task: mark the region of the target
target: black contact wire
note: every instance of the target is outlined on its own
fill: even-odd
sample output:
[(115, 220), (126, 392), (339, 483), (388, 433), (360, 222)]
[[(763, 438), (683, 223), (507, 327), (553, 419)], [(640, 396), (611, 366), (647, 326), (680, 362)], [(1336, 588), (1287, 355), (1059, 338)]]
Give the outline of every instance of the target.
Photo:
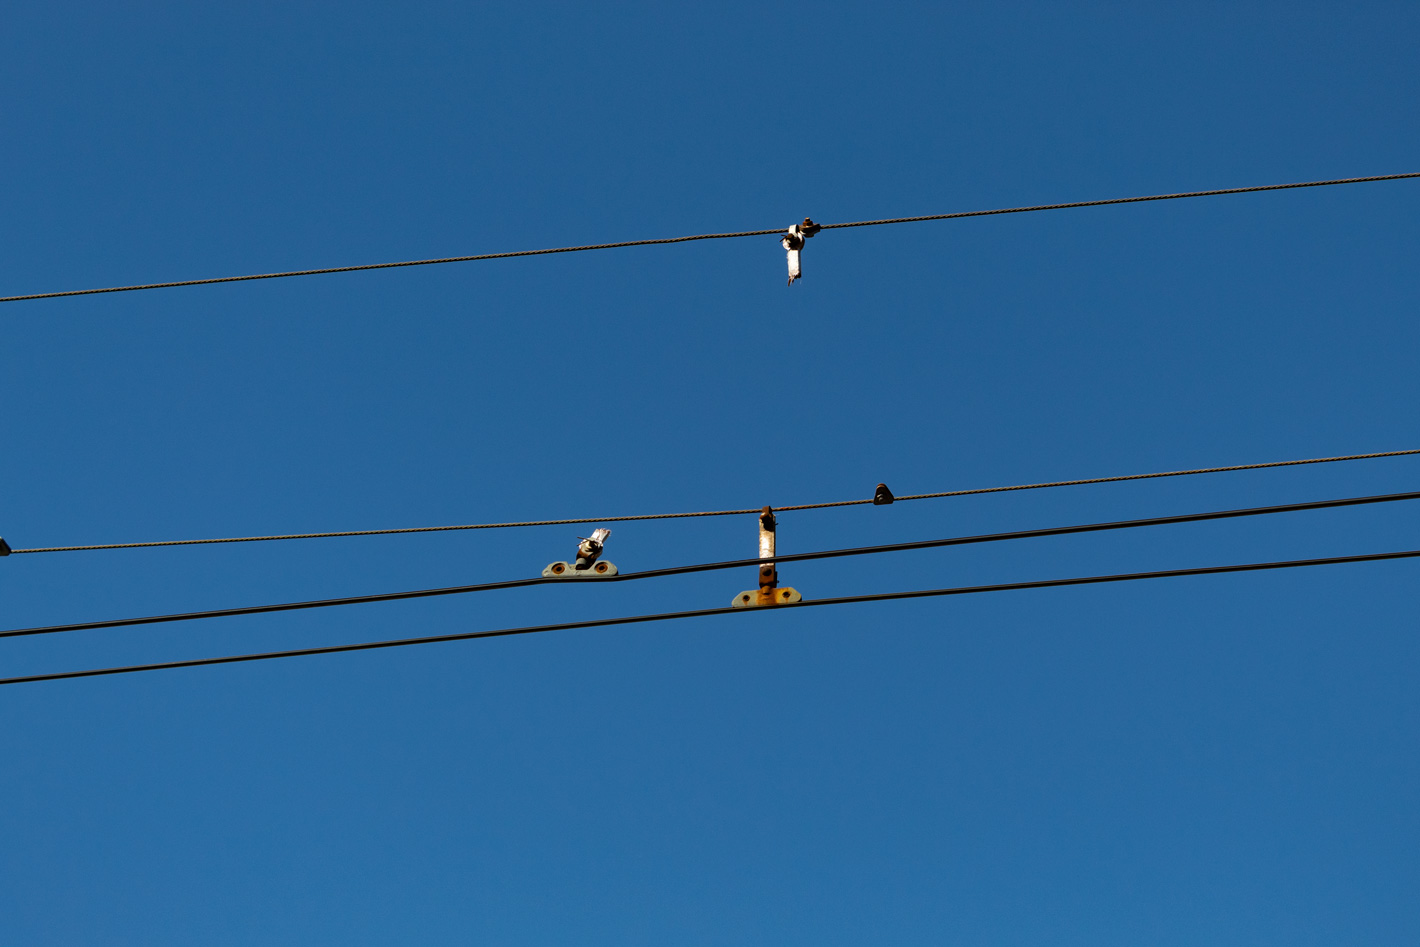
[(163, 623), (413, 599), (554, 584), (573, 585), (632, 581), (762, 565), (770, 562), (785, 563), (1078, 534), (1367, 505), (1420, 499), (1420, 491), (1337, 499), (1057, 527), (1044, 528), (790, 554), (761, 559), (756, 558), (687, 565), (613, 575), (594, 579), (535, 577), (487, 583), (252, 606), (26, 628), (0, 630), (0, 638), (30, 636)]
[(478, 631), (298, 649), (0, 678), (0, 686), (216, 665), (373, 650), (478, 639), (727, 615), (772, 612), (782, 610), (995, 592), (1067, 587), (1152, 579), (1211, 575), (1418, 558), (1419, 549), (1393, 552), (1299, 560), (1278, 561), (1106, 575), (834, 597), (752, 608), (722, 607)]

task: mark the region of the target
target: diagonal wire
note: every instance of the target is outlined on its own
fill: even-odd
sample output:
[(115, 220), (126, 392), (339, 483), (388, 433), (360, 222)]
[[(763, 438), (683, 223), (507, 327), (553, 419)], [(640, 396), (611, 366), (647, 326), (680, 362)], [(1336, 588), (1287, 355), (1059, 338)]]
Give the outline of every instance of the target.
[[(74, 296), (203, 285), (476, 261), (711, 240), (784, 234), (784, 227), (757, 230), (704, 234), (540, 249), (288, 271), (246, 275), (63, 291), (0, 297), (1, 303)], [(1420, 172), (1395, 174), (1219, 189), (981, 210), (820, 225), (822, 230), (908, 223), (1168, 200), (1420, 178)]]
[(396, 268), (489, 260), (684, 242), (780, 234), (783, 228), (764, 230), (706, 234), (518, 251), (312, 269), (156, 283), (0, 297), (0, 302), (12, 302), (61, 297), (203, 285)]
[(822, 225), (822, 230), (965, 218), (1017, 213), (1079, 208), (1259, 192), (1382, 181), (1410, 179), (1420, 177), (1420, 172), (1325, 180), (1153, 195), (995, 209), (910, 217), (892, 218)]
[(1420, 549), (1394, 552), (1299, 560), (1279, 561), (1009, 583), (870, 594), (810, 600), (757, 608), (722, 607), (439, 635), (226, 656), (0, 678), (0, 686), (153, 671), (372, 650), (477, 639), (665, 621), (701, 617), (770, 612), (781, 610), (996, 592), (1080, 586), (1151, 579), (1211, 575), (1418, 558)]
[(1413, 492), (1305, 502), (1279, 505), (1024, 530), (859, 547), (679, 566), (587, 579), (534, 577), (487, 583), (274, 604), (4, 630), (0, 630), (0, 638), (31, 636), (152, 624), (393, 601), (501, 590), (549, 584), (581, 584), (585, 582), (624, 582), (763, 565), (767, 563), (787, 563), (978, 544), (1220, 520), (1264, 515), (1338, 508), (1420, 499), (1420, 491)]
[[(267, 535), (236, 537), (22, 548), (0, 555), (103, 550), (369, 536), (490, 529), (674, 519), (760, 513), (759, 508), (543, 520), (330, 532)], [(1058, 487), (1109, 483), (1370, 459), (1420, 455), (1420, 448), (1394, 451), (1127, 475), (980, 488), (899, 496), (895, 501), (904, 501), (1009, 492)], [(850, 500), (774, 507), (775, 512), (798, 511), (875, 504), (873, 499)]]

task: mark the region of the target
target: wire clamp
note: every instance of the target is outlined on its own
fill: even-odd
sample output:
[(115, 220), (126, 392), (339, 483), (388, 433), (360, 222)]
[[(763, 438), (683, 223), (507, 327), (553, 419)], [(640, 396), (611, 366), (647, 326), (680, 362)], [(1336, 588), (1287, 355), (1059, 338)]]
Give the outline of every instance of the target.
[(896, 499), (894, 495), (885, 483), (879, 483), (876, 488), (874, 496), (872, 501), (874, 505), (888, 505), (893, 503)]
[(815, 235), (821, 229), (821, 225), (816, 224), (809, 218), (805, 218), (802, 223), (790, 226), (780, 242), (787, 252), (788, 280), (788, 285), (792, 286), (793, 282), (802, 276), (800, 253), (804, 246), (805, 240)]
[(765, 506), (759, 516), (759, 558), (772, 560), (759, 566), (759, 588), (743, 592), (736, 596), (731, 607), (754, 607), (793, 604), (802, 601), (802, 597), (798, 591), (789, 587), (779, 588), (778, 583), (777, 568), (773, 560), (776, 554), (776, 531), (777, 523), (771, 507)]
[(577, 556), (574, 562), (561, 561), (550, 563), (542, 572), (544, 578), (605, 578), (617, 575), (618, 571), (615, 565), (608, 561), (598, 561), (603, 550), (605, 541), (611, 531), (606, 528), (598, 528), (587, 538), (578, 537), (581, 541), (577, 549)]

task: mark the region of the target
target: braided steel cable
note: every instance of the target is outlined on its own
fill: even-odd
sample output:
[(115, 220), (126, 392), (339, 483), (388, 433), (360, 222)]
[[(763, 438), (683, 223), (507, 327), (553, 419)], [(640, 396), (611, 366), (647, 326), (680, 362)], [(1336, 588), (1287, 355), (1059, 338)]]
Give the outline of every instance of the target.
[[(299, 270), (246, 275), (51, 292), (0, 297), (0, 303), (122, 292), (204, 285), (476, 261), (711, 240), (784, 234), (784, 227), (756, 230), (705, 234), (427, 259)], [(1288, 183), (1015, 207), (820, 225), (823, 230), (885, 225), (1157, 201), (1420, 178), (1420, 172)]]
[(939, 498), (1067, 486), (1098, 484), (1204, 474), (1274, 468), (1367, 459), (1416, 455), (1420, 453), (1419, 449), (1397, 451), (1241, 465), (1094, 478), (1000, 487), (983, 488), (913, 495), (896, 498), (900, 500)]
[(0, 297), (0, 302), (12, 302), (41, 299), (237, 282), (453, 263), (489, 260), (684, 242), (777, 234), (782, 233), (782, 229), (706, 234), (518, 251), (312, 269), (156, 283)]
[[(256, 536), (43, 547), (11, 549), (10, 554), (48, 553), (311, 539), (389, 535), (491, 529), (514, 528), (757, 514), (761, 507), (694, 512), (578, 518), (348, 531), (265, 535)], [(1405, 456), (1420, 455), (1420, 449), (1403, 450), (1327, 457), (1083, 479), (1067, 480), (898, 496), (895, 501), (904, 501), (973, 495), (1228, 472)], [(775, 512), (800, 511), (874, 504), (873, 498), (774, 507)]]
[(821, 225), (822, 230), (941, 220), (1124, 204), (1293, 189), (1371, 182), (1420, 178), (1420, 172), (1243, 187), (1075, 202), (1061, 203), (911, 217), (906, 217)]

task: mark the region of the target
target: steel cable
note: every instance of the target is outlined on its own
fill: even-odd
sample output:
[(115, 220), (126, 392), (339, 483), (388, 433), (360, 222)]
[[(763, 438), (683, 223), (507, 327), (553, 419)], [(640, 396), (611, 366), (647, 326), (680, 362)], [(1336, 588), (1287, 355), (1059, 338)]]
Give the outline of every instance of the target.
[[(404, 261), (297, 270), (290, 271), (29, 294), (0, 297), (0, 303), (65, 297), (248, 281), (489, 260), (697, 241), (783, 234), (786, 228), (766, 229), (672, 237)], [(942, 220), (1202, 197), (1420, 178), (1420, 172), (1395, 174), (1219, 189), (948, 213), (820, 225), (823, 230)]]
[[(458, 525), (265, 535), (254, 536), (41, 547), (12, 549), (9, 554), (25, 554), (105, 550), (371, 536), (492, 529), (639, 521), (752, 514), (761, 512), (759, 507), (709, 511), (540, 520)], [(1127, 475), (980, 488), (899, 496), (894, 502), (1141, 480), (1405, 456), (1420, 455), (1420, 448), (1394, 451)], [(773, 507), (775, 512), (800, 511), (875, 504), (871, 498)]]

